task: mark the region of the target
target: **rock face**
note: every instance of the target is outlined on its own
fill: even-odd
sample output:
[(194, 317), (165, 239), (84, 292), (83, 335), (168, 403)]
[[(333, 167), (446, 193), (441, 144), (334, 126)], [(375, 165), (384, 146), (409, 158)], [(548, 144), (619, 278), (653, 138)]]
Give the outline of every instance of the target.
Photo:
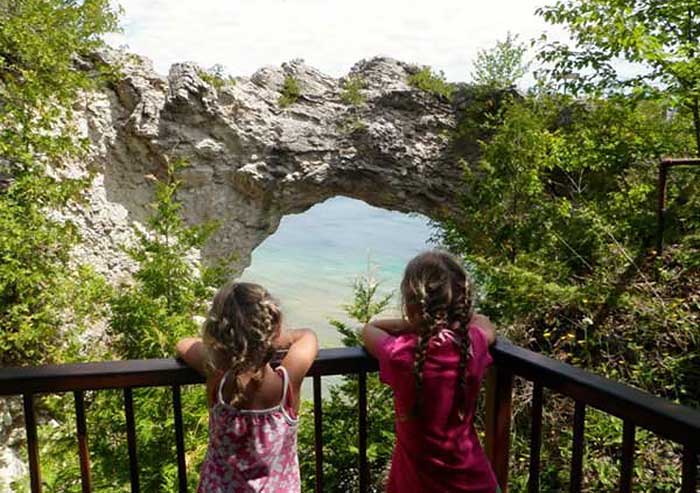
[[(358, 62), (346, 78), (334, 79), (297, 60), (275, 67), (264, 67), (248, 78), (218, 82), (193, 63), (173, 64), (167, 79), (155, 73), (149, 61), (134, 55), (113, 52), (102, 55), (112, 63), (121, 63), (123, 77), (109, 89), (88, 96), (80, 110), (82, 130), (91, 140), (97, 172), (87, 202), (75, 215), (84, 232), (85, 243), (78, 254), (107, 274), (128, 270), (128, 264), (116, 246), (129, 241), (130, 223), (143, 221), (153, 198), (153, 183), (144, 177), (162, 175), (168, 158), (185, 157), (191, 165), (179, 174), (183, 184), (179, 197), (187, 222), (217, 220), (222, 225), (204, 255), (210, 258), (237, 252), (240, 259), (238, 269), (245, 267), (254, 248), (276, 230), (282, 215), (297, 213), (332, 196), (345, 195), (380, 207), (436, 217), (450, 208), (462, 170), (449, 151), (449, 133), (455, 126), (455, 110), (448, 100), (409, 86), (407, 79), (420, 68), (385, 57)], [(286, 76), (297, 79), (301, 93), (297, 101), (283, 109), (278, 102)], [(348, 104), (342, 94), (348, 76), (363, 82), (362, 103)]]

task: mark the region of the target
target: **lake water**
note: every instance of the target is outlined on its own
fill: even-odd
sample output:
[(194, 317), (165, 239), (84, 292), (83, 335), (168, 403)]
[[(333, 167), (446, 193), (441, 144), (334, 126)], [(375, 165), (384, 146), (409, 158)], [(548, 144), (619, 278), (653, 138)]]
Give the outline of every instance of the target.
[[(397, 292), (405, 264), (415, 255), (431, 246), (429, 240), (432, 230), (426, 217), (399, 213), (370, 206), (361, 201), (342, 197), (335, 197), (313, 207), (301, 214), (285, 216), (275, 234), (268, 238), (253, 252), (251, 266), (242, 273), (241, 279), (262, 284), (280, 301), (287, 327), (311, 327), (317, 332), (322, 347), (339, 346), (339, 336), (327, 321), (332, 318), (348, 321), (341, 305), (351, 302), (353, 281), (360, 276), (369, 274), (379, 281), (381, 293)], [(398, 302), (395, 296), (391, 306), (395, 315), (398, 311)]]

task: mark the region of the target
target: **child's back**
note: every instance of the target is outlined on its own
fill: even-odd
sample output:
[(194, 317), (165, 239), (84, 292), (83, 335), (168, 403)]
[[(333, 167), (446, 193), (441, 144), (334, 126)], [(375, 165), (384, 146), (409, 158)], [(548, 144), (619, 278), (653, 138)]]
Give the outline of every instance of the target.
[(396, 414), (396, 444), (393, 455), (388, 491), (406, 493), (414, 491), (433, 492), (475, 492), (494, 493), (496, 486), (495, 477), (481, 447), (473, 425), (476, 405), (480, 384), (486, 369), (491, 362), (486, 335), (473, 324), (469, 330), (472, 354), (467, 364), (467, 393), (463, 409), (458, 402), (459, 335), (450, 329), (443, 329), (429, 343), (424, 362), (421, 412), (419, 417), (413, 417), (413, 407), (416, 400), (416, 387), (413, 375), (415, 354), (418, 337), (415, 333), (386, 338), (377, 355), (380, 364), (380, 379), (393, 388)]
[[(261, 286), (248, 283), (228, 284), (217, 293), (208, 318), (203, 327), (203, 339), (187, 338), (177, 344), (177, 353), (189, 365), (206, 375), (209, 404), (209, 441), (207, 453), (200, 474), (198, 493), (295, 493), (301, 491), (297, 450), (297, 414), (301, 384), (317, 353), (318, 347), (315, 334), (308, 330), (282, 330), (281, 313), (277, 304)], [(275, 351), (282, 348), (290, 349), (275, 370), (270, 364)]]
[(288, 373), (281, 365), (275, 372), (282, 379), (281, 394), (278, 404), (266, 409), (238, 409), (230, 405), (225, 397), (226, 375), (219, 379), (209, 417), (209, 447), (201, 471), (198, 491), (202, 493), (219, 492), (291, 492), (300, 490), (300, 483), (297, 450), (297, 422), (291, 396)]
[(362, 330), (366, 349), (379, 360), (381, 380), (394, 390), (396, 440), (387, 490), (390, 493), (449, 492), (493, 493), (497, 491), (495, 476), (479, 443), (473, 424), (479, 387), (491, 359), (488, 348), (496, 336), (488, 319), (473, 312), (473, 286), (460, 262), (445, 252), (435, 251), (419, 255), (407, 265), (401, 287), (405, 319), (373, 321)]

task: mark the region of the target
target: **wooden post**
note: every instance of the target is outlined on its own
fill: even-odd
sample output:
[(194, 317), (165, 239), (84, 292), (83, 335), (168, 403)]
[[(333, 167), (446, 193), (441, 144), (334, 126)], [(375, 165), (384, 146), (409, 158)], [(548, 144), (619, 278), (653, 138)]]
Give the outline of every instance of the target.
[(685, 159), (665, 159), (660, 162), (659, 166), (657, 192), (657, 220), (656, 243), (656, 253), (658, 257), (662, 254), (664, 245), (663, 239), (665, 224), (666, 193), (668, 173), (670, 168), (676, 166), (700, 166), (700, 159), (696, 158), (689, 158)]
[(485, 421), (486, 433), (485, 450), (494, 470), (498, 482), (503, 493), (508, 493), (508, 472), (510, 449), (510, 436), (512, 400), (513, 374), (507, 370), (493, 365), (489, 371), (486, 382), (486, 417)]

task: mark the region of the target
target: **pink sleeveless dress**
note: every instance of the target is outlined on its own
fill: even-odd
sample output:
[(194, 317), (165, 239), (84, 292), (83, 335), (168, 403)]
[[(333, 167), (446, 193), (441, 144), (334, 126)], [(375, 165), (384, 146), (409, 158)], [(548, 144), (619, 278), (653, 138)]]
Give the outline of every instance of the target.
[(222, 392), (228, 373), (224, 375), (219, 384), (215, 403), (209, 412), (209, 442), (207, 454), (201, 469), (198, 493), (298, 493), (300, 489), (300, 478), (297, 451), (297, 420), (288, 401), (289, 378), (286, 369), (280, 365), (276, 370), (283, 380), (283, 394), (279, 405), (263, 410), (248, 410), (236, 409), (224, 401)]

